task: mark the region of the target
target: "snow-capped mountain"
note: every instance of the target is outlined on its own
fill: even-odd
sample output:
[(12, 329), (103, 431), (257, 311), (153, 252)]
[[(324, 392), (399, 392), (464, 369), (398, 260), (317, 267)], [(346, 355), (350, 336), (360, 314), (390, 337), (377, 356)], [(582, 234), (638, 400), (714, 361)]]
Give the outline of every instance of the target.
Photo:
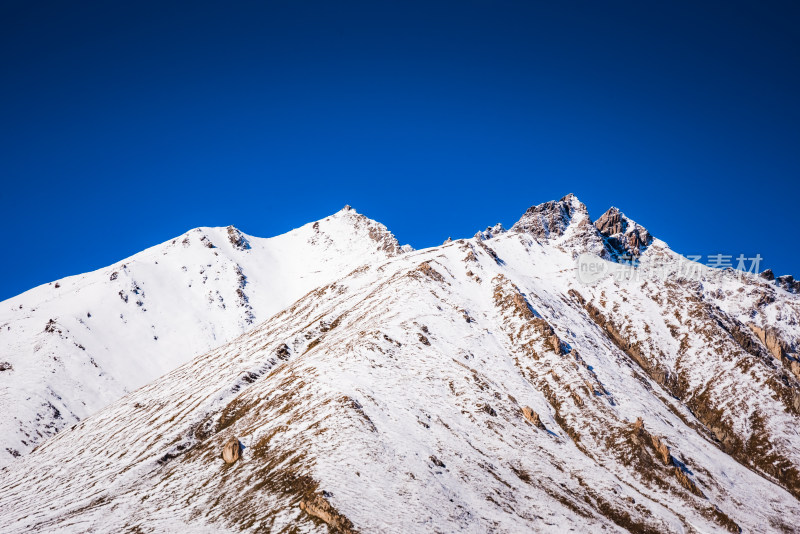
[[(796, 532), (800, 514), (800, 367), (798, 363), (800, 296), (766, 277), (691, 264), (615, 209), (593, 223), (584, 205), (571, 195), (531, 208), (507, 232), (500, 228), (430, 249), (368, 258), (363, 265), (328, 281), (232, 341), (195, 358), (54, 436), (30, 454), (0, 469), (0, 531), (5, 532), (435, 532)], [(579, 273), (582, 264), (595, 265), (602, 273), (588, 282)], [(229, 465), (221, 457), (227, 443), (240, 457)], [(623, 251), (638, 261), (618, 263)]]
[(347, 207), (334, 215), (274, 238), (264, 239), (246, 235), (235, 228), (199, 228), (98, 271), (59, 280), (0, 303), (0, 445), (0, 466), (29, 451), (44, 439), (180, 365), (196, 355), (227, 342), (281, 310), (311, 290), (347, 274), (364, 263), (383, 260), (401, 253), (400, 245), (385, 227)]

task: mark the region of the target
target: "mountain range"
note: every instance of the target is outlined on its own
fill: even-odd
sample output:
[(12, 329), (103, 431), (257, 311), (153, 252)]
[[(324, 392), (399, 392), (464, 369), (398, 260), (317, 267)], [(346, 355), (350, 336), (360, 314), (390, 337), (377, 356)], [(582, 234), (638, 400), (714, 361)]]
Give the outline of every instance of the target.
[[(253, 238), (234, 228), (200, 228), (104, 269), (38, 287), (0, 304), (0, 438), (6, 454), (0, 473), (0, 532), (601, 532), (797, 532), (800, 515), (800, 295), (794, 278), (711, 268), (687, 260), (614, 207), (594, 222), (574, 194), (529, 208), (509, 230), (497, 224), (469, 238), (418, 251), (401, 245), (386, 228), (349, 208), (276, 238)], [(580, 274), (584, 265), (594, 269), (590, 280)]]

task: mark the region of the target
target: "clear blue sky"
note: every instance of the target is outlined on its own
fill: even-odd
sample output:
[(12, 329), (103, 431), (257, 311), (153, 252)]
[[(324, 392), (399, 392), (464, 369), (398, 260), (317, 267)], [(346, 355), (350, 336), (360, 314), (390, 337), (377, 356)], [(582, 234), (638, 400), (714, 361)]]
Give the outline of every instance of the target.
[(800, 183), (800, 11), (789, 2), (642, 2), (436, 1), (82, 2), (7, 0), (0, 3), (0, 212), (3, 259), (0, 263), (0, 300), (62, 276), (99, 268), (195, 227), (233, 224), (250, 234), (270, 237), (349, 205), (388, 226), (401, 240), (418, 248), (441, 243), (447, 236), (466, 237), (494, 222), (513, 223), (528, 206), (575, 192), (596, 218), (613, 203), (683, 254), (760, 253), (776, 272), (800, 275), (797, 229)]

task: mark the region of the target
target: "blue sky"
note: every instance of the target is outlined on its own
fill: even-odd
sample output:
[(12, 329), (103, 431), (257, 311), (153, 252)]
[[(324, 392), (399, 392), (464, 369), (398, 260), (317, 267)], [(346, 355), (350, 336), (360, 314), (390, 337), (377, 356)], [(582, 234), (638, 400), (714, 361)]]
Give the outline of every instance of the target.
[(613, 203), (681, 253), (760, 253), (777, 274), (800, 274), (796, 234), (800, 169), (800, 12), (790, 2), (505, 2), (501, 1), (417, 2), (60, 2), (8, 0), (0, 3), (0, 214), (3, 260), (0, 264), (0, 300), (60, 277), (99, 268), (197, 226), (235, 225), (251, 235), (270, 236), (325, 216), (347, 204), (387, 225), (401, 240), (418, 248), (439, 244), (448, 236), (465, 237), (494, 222), (513, 223), (528, 206), (575, 192), (596, 218)]

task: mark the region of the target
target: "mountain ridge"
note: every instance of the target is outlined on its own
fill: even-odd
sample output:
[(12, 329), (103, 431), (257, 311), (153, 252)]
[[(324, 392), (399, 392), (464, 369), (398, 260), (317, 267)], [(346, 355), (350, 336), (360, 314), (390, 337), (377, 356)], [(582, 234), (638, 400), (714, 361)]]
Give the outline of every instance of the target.
[(0, 423), (0, 464), (10, 461), (59, 430), (74, 423), (131, 390), (141, 386), (192, 357), (229, 340), (293, 302), (308, 291), (371, 260), (409, 251), (409, 247), (402, 247), (387, 228), (349, 208), (274, 238), (256, 238), (233, 227), (199, 227), (109, 266), (84, 274), (67, 277), (38, 287), (0, 303), (0, 361), (8, 368), (0, 372), (0, 407), (6, 415)]
[[(661, 261), (667, 271), (664, 279), (637, 278), (643, 267), (583, 285), (576, 275), (576, 257), (589, 252), (608, 256), (607, 241), (573, 198), (532, 211), (522, 225), (486, 239), (482, 235), (369, 262), (310, 292), (263, 323), (109, 405), (3, 469), (0, 484), (0, 527), (5, 531), (175, 530), (256, 531), (270, 530), (391, 532), (428, 531), (502, 532), (583, 529), (623, 532), (793, 531), (800, 509), (800, 440), (795, 430), (800, 412), (800, 368), (798, 362), (800, 299), (763, 277), (697, 266), (697, 278), (682, 270), (685, 260), (656, 238), (640, 252), (640, 265)], [(246, 445), (238, 462), (226, 466), (220, 451), (234, 437)], [(47, 487), (53, 507), (36, 499)]]

